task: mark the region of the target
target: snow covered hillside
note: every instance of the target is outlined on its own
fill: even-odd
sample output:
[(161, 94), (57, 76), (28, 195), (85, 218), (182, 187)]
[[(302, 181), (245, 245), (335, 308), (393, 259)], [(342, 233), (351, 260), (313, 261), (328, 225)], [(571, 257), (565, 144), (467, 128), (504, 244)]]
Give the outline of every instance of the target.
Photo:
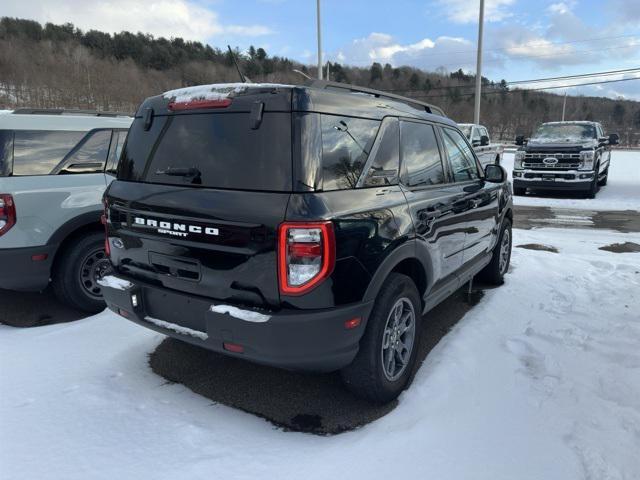
[[(640, 150), (629, 151), (615, 150), (612, 154), (608, 185), (601, 188), (595, 199), (580, 198), (580, 193), (563, 193), (553, 192), (538, 193), (534, 196), (530, 195), (514, 197), (514, 205), (561, 207), (567, 208), (597, 210), (633, 210), (640, 211)], [(512, 179), (514, 152), (509, 152), (504, 154), (502, 165), (508, 170), (510, 181)]]
[(640, 235), (581, 230), (543, 229), (515, 232), (515, 244), (543, 244), (555, 247), (560, 253), (514, 248), (512, 271), (504, 286), (490, 291), (437, 346), (420, 369), (411, 388), (402, 395), (398, 407), (383, 418), (356, 431), (330, 437), (280, 431), (262, 419), (211, 402), (180, 385), (169, 384), (149, 370), (147, 356), (163, 337), (108, 313), (72, 323), (26, 329), (0, 326), (0, 464), (3, 479), (208, 479), (221, 477), (239, 479), (411, 478), (512, 480), (639, 479), (640, 471), (640, 253), (612, 253), (598, 248), (614, 242), (640, 242)]

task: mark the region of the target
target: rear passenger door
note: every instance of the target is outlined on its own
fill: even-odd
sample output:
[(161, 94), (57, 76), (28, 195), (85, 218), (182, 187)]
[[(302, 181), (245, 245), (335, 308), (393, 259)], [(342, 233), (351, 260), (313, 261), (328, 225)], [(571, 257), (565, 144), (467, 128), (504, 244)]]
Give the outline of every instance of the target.
[(476, 261), (480, 261), (484, 253), (490, 251), (496, 238), (499, 216), (499, 193), (502, 185), (485, 182), (478, 162), (472, 149), (465, 138), (458, 130), (448, 127), (441, 127), (441, 135), (451, 174), (456, 186), (456, 192), (460, 195), (459, 202), (462, 213), (461, 218), (463, 227), (466, 233), (463, 260), (464, 265), (471, 268)]
[(432, 264), (432, 270), (434, 289), (450, 280), (455, 280), (455, 273), (462, 265), (465, 236), (464, 230), (460, 225), (459, 201), (461, 196), (457, 185), (450, 182), (435, 127), (431, 124), (412, 120), (401, 120), (400, 126), (401, 184), (407, 200), (416, 232), (418, 258)]

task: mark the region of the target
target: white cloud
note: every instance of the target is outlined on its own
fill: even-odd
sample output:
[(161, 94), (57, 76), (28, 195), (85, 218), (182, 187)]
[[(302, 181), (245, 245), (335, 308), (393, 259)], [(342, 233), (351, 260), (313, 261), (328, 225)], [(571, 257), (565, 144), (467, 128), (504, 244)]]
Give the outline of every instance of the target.
[[(507, 25), (494, 30), (488, 35), (491, 40), (489, 48), (500, 48), (506, 60), (517, 61), (528, 61), (548, 70), (553, 70), (569, 65), (596, 65), (615, 58), (628, 60), (639, 59), (640, 39), (631, 37), (620, 38), (605, 42), (589, 42), (589, 33), (594, 29), (573, 12), (578, 3), (574, 0), (568, 0), (549, 5), (545, 11), (546, 26), (542, 28), (524, 28), (520, 25)], [(609, 35), (615, 35), (615, 22), (608, 29)]]
[(100, 0), (96, 1), (76, 0), (26, 0), (19, 2), (11, 2), (3, 7), (3, 15), (32, 19), (42, 22), (62, 23), (71, 22), (84, 30), (93, 29), (114, 33), (125, 30), (136, 32), (150, 33), (155, 36), (172, 37), (181, 37), (186, 39), (204, 41), (211, 37), (222, 35), (255, 36), (267, 35), (274, 32), (267, 27), (260, 25), (228, 25), (220, 20), (217, 13), (187, 0)]
[[(439, 66), (451, 71), (461, 68), (465, 70), (474, 70), (476, 56), (475, 43), (463, 38), (443, 36), (433, 39), (425, 38), (414, 43), (405, 44), (399, 43), (392, 35), (374, 32), (368, 36), (353, 41), (329, 57), (341, 62), (354, 65), (367, 66), (374, 62), (389, 63), (393, 66), (401, 66), (408, 65), (429, 70), (436, 70)], [(490, 51), (486, 56), (495, 62), (496, 58)]]
[[(448, 19), (456, 23), (466, 24), (467, 23), (477, 23), (479, 15), (479, 0), (437, 0), (440, 6), (442, 11)], [(509, 7), (515, 3), (515, 0), (486, 0), (485, 7), (484, 18), (486, 22), (498, 22), (512, 16)]]

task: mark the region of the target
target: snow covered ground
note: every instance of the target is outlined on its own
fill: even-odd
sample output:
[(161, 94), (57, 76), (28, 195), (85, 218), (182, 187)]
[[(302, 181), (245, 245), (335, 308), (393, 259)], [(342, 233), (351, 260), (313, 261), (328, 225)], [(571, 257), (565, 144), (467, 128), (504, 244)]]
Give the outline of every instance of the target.
[(410, 389), (403, 394), (396, 409), (383, 418), (356, 431), (330, 437), (280, 431), (262, 419), (211, 402), (180, 385), (169, 384), (149, 370), (147, 356), (163, 337), (106, 312), (78, 322), (26, 329), (0, 326), (0, 469), (2, 479), (137, 479), (220, 478), (247, 479), (408, 478), (514, 480), (639, 479), (640, 471), (640, 253), (617, 254), (597, 249), (612, 242), (640, 241), (640, 234), (610, 233), (606, 231), (545, 229), (515, 232), (515, 245), (535, 243), (557, 247), (559, 253), (514, 248), (512, 271), (503, 287), (488, 291), (482, 301), (465, 316), (427, 358)]
[[(633, 210), (640, 211), (640, 150), (628, 151), (617, 150), (612, 153), (610, 172), (607, 186), (601, 188), (595, 199), (579, 198), (579, 194), (567, 193), (538, 193), (534, 196), (528, 195), (524, 197), (520, 196), (514, 198), (515, 205), (544, 206), (594, 210)], [(512, 177), (514, 152), (505, 152), (502, 165), (507, 169), (511, 181)]]

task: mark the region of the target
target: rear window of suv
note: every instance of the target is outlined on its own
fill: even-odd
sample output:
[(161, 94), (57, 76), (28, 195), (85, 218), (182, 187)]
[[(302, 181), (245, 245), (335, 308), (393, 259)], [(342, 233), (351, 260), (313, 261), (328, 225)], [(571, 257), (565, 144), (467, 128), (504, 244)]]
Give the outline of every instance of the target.
[(254, 129), (249, 113), (229, 113), (183, 114), (154, 117), (150, 130), (144, 130), (144, 121), (138, 117), (131, 127), (118, 170), (118, 179), (123, 180), (174, 185), (245, 190), (272, 191), (290, 191), (292, 180), (291, 149), (291, 115), (287, 113), (266, 112), (258, 128)]
[(36, 175), (48, 175), (86, 134), (86, 132), (74, 131), (30, 131), (16, 130), (14, 134), (13, 171), (13, 176)]

